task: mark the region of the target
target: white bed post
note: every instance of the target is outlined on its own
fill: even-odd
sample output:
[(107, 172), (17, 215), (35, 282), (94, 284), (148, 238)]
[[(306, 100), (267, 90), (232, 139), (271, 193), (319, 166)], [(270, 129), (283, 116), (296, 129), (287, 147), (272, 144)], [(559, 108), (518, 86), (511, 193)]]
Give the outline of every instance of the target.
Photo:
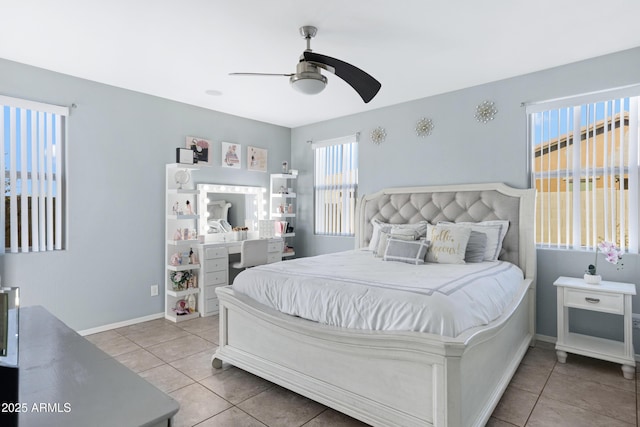
[[(219, 349), (228, 344), (228, 331), (227, 327), (228, 323), (228, 309), (220, 302), (219, 321)], [(222, 360), (216, 358), (215, 352), (212, 358), (211, 362), (213, 368), (218, 369), (222, 369)]]

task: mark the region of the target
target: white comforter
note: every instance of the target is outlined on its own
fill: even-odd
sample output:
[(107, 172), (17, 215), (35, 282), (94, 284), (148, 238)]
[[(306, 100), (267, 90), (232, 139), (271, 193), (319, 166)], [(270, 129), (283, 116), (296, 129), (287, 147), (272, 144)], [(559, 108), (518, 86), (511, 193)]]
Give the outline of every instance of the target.
[(233, 282), (233, 289), (281, 312), (334, 326), (372, 330), (420, 331), (454, 337), (469, 328), (484, 325), (499, 317), (516, 296), (523, 292), (523, 273), (516, 265), (501, 261), (459, 265), (439, 264), (412, 265), (375, 258), (370, 251), (355, 250), (292, 260), (250, 268), (239, 274)]

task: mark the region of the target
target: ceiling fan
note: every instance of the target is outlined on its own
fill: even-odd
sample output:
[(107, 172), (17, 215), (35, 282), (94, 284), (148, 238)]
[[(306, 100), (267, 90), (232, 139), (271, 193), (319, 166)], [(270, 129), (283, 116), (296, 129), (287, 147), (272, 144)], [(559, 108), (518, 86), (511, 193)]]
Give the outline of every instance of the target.
[(351, 86), (361, 97), (365, 103), (370, 102), (381, 88), (381, 83), (361, 69), (340, 60), (313, 52), (310, 47), (310, 41), (317, 33), (317, 28), (313, 26), (304, 26), (300, 28), (301, 35), (306, 39), (307, 47), (301, 56), (295, 73), (285, 74), (259, 73), (229, 73), (235, 76), (289, 76), (290, 83), (293, 88), (305, 94), (316, 94), (321, 92), (327, 84), (327, 78), (320, 73), (321, 68), (338, 76)]

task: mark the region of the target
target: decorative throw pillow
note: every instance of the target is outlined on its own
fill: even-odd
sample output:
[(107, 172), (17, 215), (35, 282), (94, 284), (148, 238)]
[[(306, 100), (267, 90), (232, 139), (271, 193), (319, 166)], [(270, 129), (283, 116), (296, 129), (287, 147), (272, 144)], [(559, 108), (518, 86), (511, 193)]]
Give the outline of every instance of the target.
[(426, 233), (428, 221), (422, 221), (410, 224), (392, 224), (383, 222), (377, 219), (372, 219), (371, 222), (373, 226), (373, 231), (368, 249), (375, 252), (378, 248), (380, 235), (381, 232), (385, 232), (389, 233), (392, 229), (398, 232), (401, 230), (412, 230), (416, 232), (416, 239)]
[(460, 222), (456, 223), (446, 222), (440, 222), (437, 224), (445, 224), (457, 226), (462, 226), (471, 228), (471, 230), (484, 233), (487, 235), (487, 240), (484, 259), (490, 261), (494, 261), (498, 259), (502, 248), (502, 243), (509, 227), (509, 222), (505, 220), (491, 220), (474, 223), (475, 222)]
[(479, 232), (472, 230), (468, 241), (465, 253), (465, 263), (479, 263), (484, 261), (485, 252), (487, 240), (487, 234)]
[(428, 248), (428, 242), (421, 240), (415, 241), (417, 240), (408, 241), (390, 237), (388, 240), (387, 247), (383, 259), (385, 261), (395, 261), (408, 263), (417, 265), (424, 264), (426, 255)]
[(427, 254), (427, 262), (451, 264), (465, 264), (465, 255), (466, 249), (471, 232), (471, 229), (467, 227), (453, 227), (439, 224), (434, 227), (429, 248)]
[[(401, 240), (409, 241), (416, 240), (416, 233), (410, 230), (404, 230), (396, 235), (392, 229), (389, 233), (382, 231), (379, 236), (378, 248), (374, 252), (374, 256), (382, 258), (386, 250), (388, 241), (390, 237)], [(403, 234), (404, 231), (407, 234)]]

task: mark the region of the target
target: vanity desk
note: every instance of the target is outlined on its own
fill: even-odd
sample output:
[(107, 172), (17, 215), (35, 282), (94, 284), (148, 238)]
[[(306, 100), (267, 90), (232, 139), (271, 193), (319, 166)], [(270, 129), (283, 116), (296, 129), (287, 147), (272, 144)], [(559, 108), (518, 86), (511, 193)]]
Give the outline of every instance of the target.
[[(240, 253), (243, 241), (260, 238), (259, 224), (266, 216), (265, 208), (267, 189), (262, 187), (222, 184), (197, 183), (206, 179), (198, 165), (170, 164), (166, 168), (166, 198), (165, 293), (165, 318), (174, 322), (181, 322), (198, 317), (218, 314), (218, 300), (215, 291), (217, 287), (229, 285), (231, 281), (229, 271), (230, 255)], [(267, 263), (282, 261), (284, 243), (281, 237), (267, 237), (269, 241)]]
[[(198, 245), (200, 264), (198, 282), (201, 289), (198, 306), (200, 307), (200, 312), (201, 316), (210, 316), (218, 313), (218, 300), (215, 291), (217, 287), (229, 285), (229, 254), (239, 254), (241, 249), (242, 241), (217, 241)], [(268, 258), (267, 263), (274, 263), (282, 260), (283, 242), (282, 238), (270, 238), (268, 245)]]

